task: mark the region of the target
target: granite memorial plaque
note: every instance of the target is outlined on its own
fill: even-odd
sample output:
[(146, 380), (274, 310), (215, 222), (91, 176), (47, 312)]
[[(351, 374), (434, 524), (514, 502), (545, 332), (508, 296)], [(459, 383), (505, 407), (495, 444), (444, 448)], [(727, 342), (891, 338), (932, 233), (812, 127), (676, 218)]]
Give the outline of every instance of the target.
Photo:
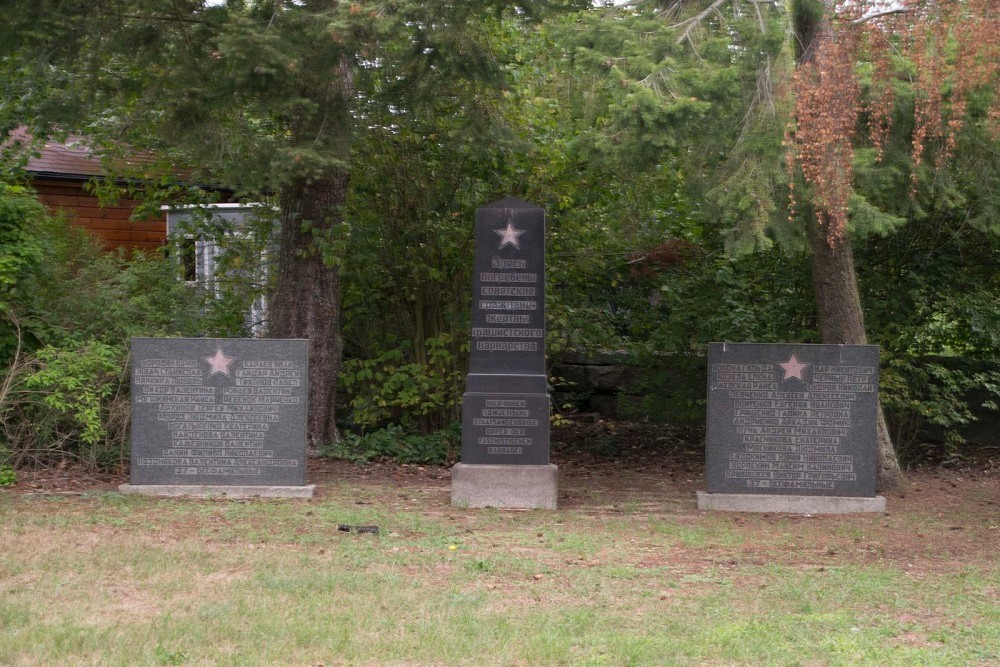
[(870, 498), (875, 496), (879, 353), (877, 346), (834, 345), (713, 343), (709, 347), (708, 408), (706, 461), (708, 494), (754, 494)]
[(463, 402), (463, 430), (461, 460), (463, 464), (496, 464), (547, 465), (549, 460), (549, 419), (550, 407), (545, 368), (544, 244), (544, 213), (541, 208), (515, 198), (507, 198), (478, 209), (476, 218), (471, 340), (469, 370)]
[(146, 485), (189, 485), (239, 487), (292, 487), (305, 485), (306, 412), (307, 408), (307, 340), (235, 339), (136, 338), (132, 342), (132, 410), (130, 488)]

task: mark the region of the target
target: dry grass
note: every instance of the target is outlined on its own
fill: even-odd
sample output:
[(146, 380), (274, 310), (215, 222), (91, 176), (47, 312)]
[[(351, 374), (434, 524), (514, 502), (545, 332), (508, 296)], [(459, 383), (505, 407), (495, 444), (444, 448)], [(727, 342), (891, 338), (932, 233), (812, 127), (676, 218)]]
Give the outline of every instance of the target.
[[(646, 488), (606, 485), (588, 503), (582, 478), (565, 477), (564, 488), (578, 499), (559, 512), (499, 512), (451, 508), (447, 503), (447, 478), (390, 467), (387, 474), (345, 475), (322, 485), (321, 499), (310, 503), (156, 500), (99, 493), (65, 497), (0, 492), (0, 664), (1000, 664), (999, 532), (993, 498), (1000, 498), (1000, 479), (975, 479), (941, 487), (938, 478), (917, 476), (904, 496), (891, 497), (889, 516), (808, 517), (698, 513), (687, 489), (667, 489), (659, 499)], [(384, 530), (379, 536), (340, 533), (337, 523), (376, 524)]]

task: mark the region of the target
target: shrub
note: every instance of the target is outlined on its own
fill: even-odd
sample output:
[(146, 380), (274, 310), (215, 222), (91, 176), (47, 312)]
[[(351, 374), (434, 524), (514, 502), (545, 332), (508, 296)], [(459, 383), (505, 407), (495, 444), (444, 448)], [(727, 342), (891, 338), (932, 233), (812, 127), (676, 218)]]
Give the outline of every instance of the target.
[(410, 346), (407, 340), (396, 348), (386, 350), (371, 358), (353, 358), (345, 362), (339, 379), (342, 387), (350, 397), (351, 423), (361, 429), (377, 428), (389, 422), (400, 424), (405, 431), (417, 431), (427, 433), (443, 427), (457, 419), (459, 414), (459, 404), (464, 378), (464, 369), (458, 371), (451, 338), (446, 334), (426, 340), (427, 360), (422, 363), (406, 361), (404, 353)]
[(400, 425), (391, 425), (364, 435), (347, 434), (342, 441), (329, 446), (321, 450), (321, 454), (328, 457), (345, 459), (354, 462), (361, 462), (380, 459), (394, 460), (401, 463), (444, 464), (456, 457), (461, 439), (461, 427), (459, 423), (455, 423), (430, 435), (407, 433)]
[[(45, 210), (26, 189), (0, 182), (0, 312), (9, 312), (17, 306), (32, 301), (33, 295), (27, 284), (28, 278), (45, 256), (45, 249), (36, 232), (45, 217)], [(0, 364), (6, 365), (14, 353), (17, 343), (17, 332), (5, 318), (0, 318)]]
[(173, 260), (137, 252), (130, 256), (123, 251), (104, 252), (91, 236), (61, 220), (49, 218), (39, 225), (37, 232), (47, 240), (46, 257), (25, 280), (25, 285), (35, 298), (20, 309), (24, 327), (38, 344), (60, 346), (92, 339), (111, 344), (124, 344), (133, 336), (196, 335), (201, 332), (201, 296), (178, 280), (178, 268)]
[(46, 465), (67, 457), (76, 458), (92, 469), (120, 466), (127, 456), (129, 411), (127, 354), (124, 347), (109, 345), (93, 339), (80, 344), (62, 347), (46, 346), (32, 354), (17, 354), (5, 373), (0, 395), (0, 435), (7, 444), (7, 460), (15, 465)]
[(121, 466), (127, 458), (129, 414), (129, 339), (138, 336), (198, 335), (208, 333), (204, 328), (202, 296), (179, 281), (176, 262), (159, 256), (103, 252), (86, 233), (26, 202), (27, 193), (0, 188), (0, 248), (22, 260), (0, 263), (0, 304), (5, 314), (0, 335), (0, 442), (6, 443), (0, 461), (15, 465), (45, 465), (70, 456), (93, 468)]

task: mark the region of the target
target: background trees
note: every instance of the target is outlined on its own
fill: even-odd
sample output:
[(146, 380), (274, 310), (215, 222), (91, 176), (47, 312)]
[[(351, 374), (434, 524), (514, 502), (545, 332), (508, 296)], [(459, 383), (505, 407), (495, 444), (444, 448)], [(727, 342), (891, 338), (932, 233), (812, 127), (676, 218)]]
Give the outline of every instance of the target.
[[(475, 207), (511, 193), (546, 207), (549, 224), (549, 346), (554, 361), (563, 350), (698, 355), (709, 340), (876, 342), (883, 348), (883, 394), (891, 429), (903, 445), (927, 422), (941, 428), (952, 452), (961, 451), (953, 429), (970, 419), (968, 389), (998, 390), (997, 183), (995, 9), (985, 0), (914, 6), (880, 17), (836, 16), (818, 0), (782, 4), (649, 2), (560, 12), (541, 4), (514, 9), (505, 3), (371, 3), (246, 1), (210, 7), (188, 0), (116, 0), (102, 3), (12, 3), (0, 63), (5, 86), (0, 118), (7, 128), (29, 120), (38, 137), (57, 128), (81, 127), (110, 148), (143, 146), (195, 168), (191, 181), (227, 184), (241, 197), (274, 202), (278, 210), (271, 335), (310, 337), (313, 347), (310, 430), (315, 444), (331, 442), (341, 427), (362, 432), (397, 423), (404, 433), (428, 434), (456, 419), (467, 345), (470, 224)], [(33, 270), (31, 243), (8, 233), (11, 261), (0, 266), (0, 279)], [(885, 483), (895, 477), (889, 437), (882, 438)], [(338, 374), (344, 410), (334, 413)], [(180, 190), (167, 178), (159, 192)]]
[[(909, 108), (894, 95), (898, 87), (912, 88), (913, 123), (900, 134), (913, 147), (906, 158), (893, 159), (909, 176), (911, 197), (923, 186), (921, 167), (930, 159), (940, 174), (967, 121), (987, 125), (997, 106), (968, 115), (970, 98), (991, 98), (998, 80), (996, 40), (986, 36), (1000, 29), (994, 8), (987, 2), (911, 3), (889, 8), (877, 3), (839, 7), (816, 0), (797, 0), (782, 6), (715, 2), (705, 9), (682, 2), (625, 10), (626, 20), (636, 22), (650, 16), (670, 22), (679, 43), (693, 47), (686, 62), (725, 70), (743, 94), (726, 96), (744, 111), (739, 121), (726, 104), (714, 104), (704, 118), (722, 139), (720, 164), (694, 161), (691, 174), (702, 179), (729, 214), (743, 214), (733, 234), (766, 247), (783, 236), (794, 250), (803, 232), (809, 250), (817, 329), (821, 342), (862, 344), (868, 341), (850, 234), (882, 232), (906, 222), (854, 190), (854, 169), (857, 161), (882, 161), (898, 127), (894, 120)], [(658, 104), (647, 93), (646, 100), (662, 113), (675, 107), (699, 79), (697, 70), (685, 69), (662, 52), (655, 57), (652, 74), (624, 79), (622, 87), (641, 86), (661, 94)], [(901, 475), (883, 417), (879, 419), (879, 478), (883, 487), (897, 484)], [(800, 230), (787, 235), (784, 217)], [(869, 86), (863, 92), (859, 76), (866, 72)], [(714, 51), (720, 37), (725, 40), (725, 52)], [(784, 176), (777, 171), (782, 160), (788, 166)], [(700, 52), (719, 55), (717, 63)], [(627, 71), (615, 61), (616, 74)], [(706, 141), (692, 143), (704, 149)]]
[(81, 128), (105, 148), (124, 150), (149, 147), (194, 167), (193, 182), (223, 183), (251, 200), (273, 192), (279, 208), (280, 236), (269, 327), (272, 336), (310, 339), (309, 433), (313, 444), (336, 438), (334, 381), (340, 364), (340, 287), (335, 245), (347, 190), (347, 156), (352, 128), (348, 113), (354, 97), (353, 72), (358, 33), (363, 29), (350, 11), (334, 1), (236, 3), (211, 7), (192, 1), (122, 0), (108, 3), (15, 3), (7, 10), (14, 29), (5, 62), (7, 74), (28, 90), (24, 96), (8, 98), (6, 124), (29, 121), (36, 136), (45, 136), (51, 127)]
[[(340, 273), (347, 228), (342, 224), (349, 184), (351, 140), (390, 112), (417, 113), (413, 100), (435, 95), (434, 82), (452, 81), (457, 87), (489, 79), (494, 62), (479, 38), (477, 21), (503, 8), (502, 2), (459, 7), (441, 2), (387, 5), (318, 0), (265, 0), (207, 5), (200, 0), (118, 0), (100, 3), (10, 3), (6, 18), (13, 29), (5, 45), (5, 76), (13, 82), (4, 106), (4, 127), (28, 121), (37, 138), (56, 128), (80, 128), (107, 149), (152, 148), (193, 168), (192, 181), (224, 184), (246, 199), (273, 198), (279, 211), (276, 235), (277, 259), (270, 305), (269, 335), (310, 340), (309, 434), (314, 445), (339, 439), (335, 417), (335, 392), (342, 351), (340, 328)], [(396, 79), (383, 78), (381, 87), (358, 91), (354, 80), (366, 70), (391, 71)], [(453, 102), (454, 112), (475, 114), (469, 95)], [(358, 101), (369, 103), (354, 114)]]

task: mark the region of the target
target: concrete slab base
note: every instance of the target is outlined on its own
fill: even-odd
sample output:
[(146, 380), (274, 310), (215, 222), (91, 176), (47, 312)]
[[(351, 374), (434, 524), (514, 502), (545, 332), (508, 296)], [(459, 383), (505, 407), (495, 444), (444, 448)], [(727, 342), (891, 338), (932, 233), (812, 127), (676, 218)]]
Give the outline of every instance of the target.
[(539, 465), (465, 464), (459, 463), (452, 467), (451, 503), (456, 506), (480, 508), (484, 507), (534, 509), (556, 509), (558, 492), (557, 474), (558, 466), (551, 464)]
[(885, 512), (886, 508), (885, 498), (881, 496), (869, 497), (838, 497), (753, 494), (724, 494), (696, 491), (698, 509), (740, 512), (768, 512), (810, 514), (831, 514)]
[(218, 498), (238, 499), (258, 498), (277, 498), (312, 499), (316, 485), (292, 486), (268, 486), (188, 485), (143, 485), (123, 484), (118, 487), (118, 491), (123, 494), (175, 497)]

